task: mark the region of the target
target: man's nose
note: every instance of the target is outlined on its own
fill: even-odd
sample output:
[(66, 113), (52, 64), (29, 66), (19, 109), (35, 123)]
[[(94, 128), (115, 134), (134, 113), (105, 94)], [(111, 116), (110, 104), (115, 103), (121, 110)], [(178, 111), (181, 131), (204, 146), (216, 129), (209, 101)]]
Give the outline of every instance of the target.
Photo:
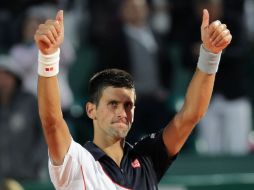
[(127, 117), (126, 110), (124, 106), (118, 106), (117, 110), (116, 111), (117, 116), (123, 117)]

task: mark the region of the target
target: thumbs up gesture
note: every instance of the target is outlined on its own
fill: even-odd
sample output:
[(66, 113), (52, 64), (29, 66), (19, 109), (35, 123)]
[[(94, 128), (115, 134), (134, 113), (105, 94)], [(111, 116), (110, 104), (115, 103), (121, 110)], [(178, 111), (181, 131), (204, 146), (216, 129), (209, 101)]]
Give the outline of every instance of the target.
[(63, 11), (61, 10), (57, 12), (57, 14), (55, 20), (47, 20), (44, 24), (40, 24), (34, 36), (34, 37), (36, 44), (40, 51), (44, 54), (52, 54), (57, 51), (57, 50), (63, 42), (64, 40), (64, 22)]
[(219, 53), (229, 45), (232, 39), (232, 35), (231, 35), (229, 30), (228, 30), (226, 25), (221, 23), (219, 20), (215, 21), (210, 24), (209, 23), (209, 14), (207, 10), (205, 8), (203, 11), (203, 18), (201, 28), (201, 38), (205, 49), (213, 53)]

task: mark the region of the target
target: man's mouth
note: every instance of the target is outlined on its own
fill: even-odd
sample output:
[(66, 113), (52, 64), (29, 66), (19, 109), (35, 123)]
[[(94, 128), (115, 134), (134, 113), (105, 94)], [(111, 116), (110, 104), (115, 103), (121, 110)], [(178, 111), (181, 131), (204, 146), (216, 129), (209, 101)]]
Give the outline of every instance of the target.
[(117, 125), (120, 127), (124, 127), (128, 126), (127, 121), (126, 121), (118, 120), (120, 121), (115, 121), (111, 123)]

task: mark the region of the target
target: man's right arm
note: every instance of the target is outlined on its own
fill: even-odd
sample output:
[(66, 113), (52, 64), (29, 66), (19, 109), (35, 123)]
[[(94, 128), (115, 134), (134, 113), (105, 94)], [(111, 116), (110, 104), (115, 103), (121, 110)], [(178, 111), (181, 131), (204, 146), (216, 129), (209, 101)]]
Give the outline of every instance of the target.
[(207, 110), (212, 94), (215, 78), (215, 74), (217, 70), (220, 53), (229, 45), (232, 39), (232, 36), (227, 28), (227, 26), (219, 21), (215, 21), (209, 24), (209, 13), (205, 8), (203, 11), (203, 19), (201, 27), (201, 37), (203, 44), (201, 48), (202, 55), (203, 57), (199, 63), (195, 73), (188, 87), (184, 103), (181, 109), (165, 128), (163, 132), (163, 136), (164, 142), (167, 148), (169, 155), (176, 155), (180, 150), (196, 125), (205, 114)]
[[(40, 117), (42, 124), (45, 138), (48, 146), (51, 159), (55, 165), (61, 165), (68, 150), (70, 146), (71, 142), (71, 136), (66, 123), (63, 118), (61, 107), (60, 94), (57, 77), (55, 76), (47, 77), (43, 76), (39, 76), (38, 81), (38, 97), (39, 111)], [(56, 20), (47, 20), (45, 23), (40, 25), (34, 37), (37, 45), (42, 54), (46, 56), (54, 54), (58, 49), (62, 43), (64, 38), (63, 12), (59, 11), (56, 16)]]

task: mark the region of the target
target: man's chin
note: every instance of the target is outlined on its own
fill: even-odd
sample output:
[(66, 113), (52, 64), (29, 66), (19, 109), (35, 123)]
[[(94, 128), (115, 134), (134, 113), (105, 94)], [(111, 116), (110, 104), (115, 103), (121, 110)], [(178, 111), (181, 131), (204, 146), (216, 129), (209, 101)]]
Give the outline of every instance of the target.
[(129, 131), (129, 129), (127, 126), (124, 128), (119, 128), (115, 129), (112, 131), (115, 137), (121, 138), (125, 138), (127, 135)]
[(127, 135), (129, 131), (130, 130), (126, 129), (124, 130), (119, 130), (117, 131), (117, 135), (121, 138), (125, 138)]
[(126, 138), (127, 135), (131, 127), (128, 125), (122, 122), (117, 122), (119, 123), (115, 123), (111, 125), (110, 133), (115, 137), (118, 138)]

